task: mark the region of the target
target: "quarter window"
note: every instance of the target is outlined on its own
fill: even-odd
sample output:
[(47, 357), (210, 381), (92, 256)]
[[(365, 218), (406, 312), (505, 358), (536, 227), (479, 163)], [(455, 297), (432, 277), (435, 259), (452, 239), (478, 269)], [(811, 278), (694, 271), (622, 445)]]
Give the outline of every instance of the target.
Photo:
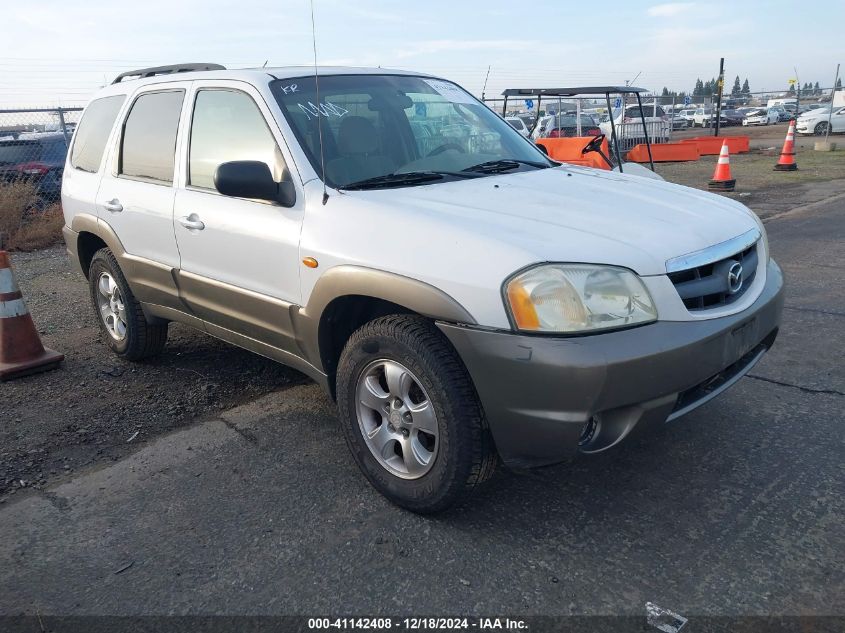
[(190, 139), (188, 184), (195, 187), (214, 189), (214, 173), (221, 163), (242, 160), (262, 161), (267, 164), (276, 182), (282, 182), (286, 168), (281, 152), (261, 112), (251, 97), (241, 91), (215, 89), (199, 91), (195, 100)]
[(119, 174), (126, 176), (153, 180), (172, 184), (175, 161), (175, 148), (180, 115), (184, 96), (183, 90), (142, 94), (134, 103), (124, 126)]
[(71, 167), (84, 171), (94, 173), (98, 172), (108, 138), (110, 134), (119, 111), (125, 99), (124, 94), (95, 100), (90, 103), (83, 116), (75, 135), (71, 155)]

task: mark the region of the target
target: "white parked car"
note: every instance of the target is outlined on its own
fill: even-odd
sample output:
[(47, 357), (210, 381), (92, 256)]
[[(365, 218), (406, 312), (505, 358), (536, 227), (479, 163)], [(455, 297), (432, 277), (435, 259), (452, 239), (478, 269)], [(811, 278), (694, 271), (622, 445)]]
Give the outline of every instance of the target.
[(765, 125), (773, 124), (779, 122), (779, 111), (773, 108), (763, 108), (750, 111), (744, 115), (742, 122), (742, 126)]
[(515, 116), (511, 117), (505, 117), (505, 120), (517, 131), (523, 136), (527, 138), (529, 137), (529, 130), (522, 118)]
[[(706, 108), (697, 108), (693, 114), (691, 127), (710, 127), (715, 125), (716, 114), (714, 108)], [(720, 117), (720, 126), (726, 126), (728, 122), (727, 118), (723, 114)]]
[[(671, 133), (671, 124), (670, 119), (661, 107), (650, 104), (644, 104), (642, 108), (642, 116), (638, 105), (629, 105), (614, 112), (614, 123), (616, 131), (621, 139), (628, 139), (632, 142), (644, 142), (643, 114), (649, 137), (652, 142), (667, 142)], [(612, 128), (609, 115), (606, 120), (602, 118), (600, 125), (601, 132), (611, 139)]]
[(799, 116), (796, 122), (796, 132), (800, 134), (813, 134), (819, 136), (824, 136), (828, 131), (828, 118), (830, 126), (830, 133), (840, 133), (845, 132), (845, 107), (840, 107), (834, 108), (832, 114), (830, 106), (822, 108), (814, 109)]
[(272, 68), (230, 71), (210, 65), (135, 70), (99, 92), (85, 110), (69, 151), (62, 192), (67, 250), (88, 281), (93, 310), (106, 344), (123, 359), (136, 360), (163, 352), (170, 322), (179, 322), (296, 368), (316, 380), (337, 403), (340, 427), (355, 461), (372, 485), (396, 503), (417, 512), (435, 512), (459, 501), (490, 477), (498, 462), (525, 469), (609, 449), (631, 433), (676, 419), (723, 392), (754, 366), (776, 340), (783, 302), (782, 272), (770, 257), (764, 227), (752, 211), (732, 199), (656, 180), (556, 163), (473, 96), (451, 81), (417, 73), (379, 69), (321, 68), (318, 91), (312, 69)]
[(684, 119), (687, 122), (688, 126), (692, 127), (694, 123), (695, 108), (688, 108), (680, 111), (676, 114), (676, 118)]

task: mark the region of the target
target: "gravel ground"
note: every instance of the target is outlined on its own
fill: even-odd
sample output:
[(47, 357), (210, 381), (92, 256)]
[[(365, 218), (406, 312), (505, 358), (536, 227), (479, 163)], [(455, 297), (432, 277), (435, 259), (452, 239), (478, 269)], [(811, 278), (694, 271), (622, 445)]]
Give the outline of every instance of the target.
[(63, 246), (31, 253), (14, 253), (12, 259), (15, 273), (44, 344), (67, 355), (61, 369), (0, 384), (0, 503), (24, 487), (40, 488), (89, 465), (109, 460), (115, 461), (153, 437), (190, 424), (285, 385), (308, 382), (302, 374), (184, 326), (172, 323), (165, 353), (155, 359), (140, 363), (125, 362), (115, 357), (102, 340), (89, 299), (87, 281), (72, 268)]

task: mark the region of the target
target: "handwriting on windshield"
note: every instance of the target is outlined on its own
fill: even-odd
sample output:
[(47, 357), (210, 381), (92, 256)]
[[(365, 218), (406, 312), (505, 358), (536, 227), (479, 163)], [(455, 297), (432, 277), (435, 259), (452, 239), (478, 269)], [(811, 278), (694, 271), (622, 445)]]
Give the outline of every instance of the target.
[(284, 94), (290, 94), (294, 93), (299, 92), (299, 90), (297, 84), (291, 84), (281, 87), (281, 91), (282, 90)]
[(317, 118), (322, 115), (325, 119), (333, 116), (340, 118), (349, 112), (348, 110), (330, 102), (327, 102), (316, 105), (312, 102), (306, 102), (297, 104), (300, 110), (308, 116), (307, 120), (311, 120), (312, 117)]

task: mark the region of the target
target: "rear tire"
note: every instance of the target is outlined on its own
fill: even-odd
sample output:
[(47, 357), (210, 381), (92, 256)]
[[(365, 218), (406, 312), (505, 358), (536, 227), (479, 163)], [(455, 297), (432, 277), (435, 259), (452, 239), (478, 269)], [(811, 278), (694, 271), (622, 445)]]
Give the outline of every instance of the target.
[(432, 513), (444, 510), (466, 498), (494, 473), (497, 457), (481, 405), (466, 369), (452, 346), (428, 319), (410, 315), (390, 315), (367, 323), (351, 336), (340, 357), (336, 382), (340, 422), (347, 443), (358, 466), (372, 485), (393, 503), (417, 513)]
[(152, 324), (147, 321), (140, 305), (134, 296), (112, 252), (106, 247), (94, 253), (89, 270), (89, 290), (96, 317), (106, 343), (115, 354), (128, 360), (139, 360), (160, 354), (167, 340), (168, 324)]

